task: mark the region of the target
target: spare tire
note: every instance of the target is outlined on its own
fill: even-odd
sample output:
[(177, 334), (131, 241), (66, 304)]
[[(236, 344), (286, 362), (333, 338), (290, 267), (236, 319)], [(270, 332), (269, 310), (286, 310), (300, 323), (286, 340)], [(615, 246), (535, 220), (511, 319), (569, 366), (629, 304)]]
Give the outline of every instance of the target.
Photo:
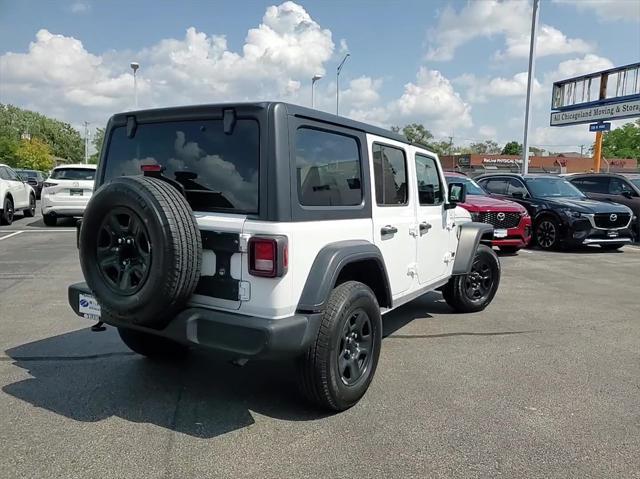
[(158, 178), (139, 177), (119, 177), (105, 184), (94, 193), (84, 213), (79, 242), (81, 267), (86, 281), (101, 306), (103, 315), (124, 322), (158, 329), (164, 327), (185, 304), (196, 288), (200, 275), (202, 256), (202, 244), (199, 228), (190, 206), (183, 195), (172, 185)]

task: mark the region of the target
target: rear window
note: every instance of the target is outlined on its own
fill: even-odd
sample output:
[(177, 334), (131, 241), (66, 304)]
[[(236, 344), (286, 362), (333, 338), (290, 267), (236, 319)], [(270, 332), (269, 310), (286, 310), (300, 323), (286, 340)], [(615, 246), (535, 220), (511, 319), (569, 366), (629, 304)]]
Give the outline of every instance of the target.
[(51, 179), (68, 180), (94, 180), (95, 176), (95, 169), (81, 168), (59, 168), (53, 170), (50, 177)]
[(104, 181), (120, 176), (142, 175), (142, 165), (160, 165), (164, 168), (163, 175), (183, 185), (189, 202), (194, 210), (205, 211), (219, 211), (235, 213), (258, 213), (259, 135), (259, 126), (256, 120), (238, 119), (232, 132), (228, 135), (224, 132), (222, 120), (201, 120), (138, 124), (134, 138), (127, 138), (125, 127), (116, 127), (112, 131), (107, 151)]
[(362, 200), (360, 157), (358, 143), (353, 137), (307, 128), (302, 128), (297, 131), (296, 140), (296, 165), (298, 189), (298, 196), (301, 204), (308, 206), (353, 206), (361, 204)]

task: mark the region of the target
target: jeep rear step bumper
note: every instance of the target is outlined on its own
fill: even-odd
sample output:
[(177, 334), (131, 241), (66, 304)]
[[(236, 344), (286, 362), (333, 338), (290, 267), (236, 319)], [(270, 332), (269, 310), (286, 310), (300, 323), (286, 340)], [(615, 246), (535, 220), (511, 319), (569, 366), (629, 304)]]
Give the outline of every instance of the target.
[[(203, 348), (219, 351), (238, 359), (272, 359), (298, 356), (304, 352), (316, 337), (322, 313), (301, 314), (279, 319), (268, 319), (193, 307), (182, 310), (164, 329), (158, 330), (146, 327), (136, 326), (107, 317), (101, 317), (102, 321), (113, 326), (133, 329), (168, 338), (184, 344), (193, 344)], [(79, 312), (79, 294), (92, 294), (86, 283), (78, 283), (69, 286), (68, 291), (69, 304), (78, 316), (85, 316)]]

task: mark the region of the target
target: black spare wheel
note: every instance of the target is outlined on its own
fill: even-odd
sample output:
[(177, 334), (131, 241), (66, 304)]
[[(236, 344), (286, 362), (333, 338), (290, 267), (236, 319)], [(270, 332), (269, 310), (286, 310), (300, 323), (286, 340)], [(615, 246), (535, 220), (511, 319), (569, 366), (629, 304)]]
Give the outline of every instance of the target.
[(80, 236), (80, 260), (85, 279), (101, 306), (103, 315), (124, 322), (161, 329), (185, 304), (196, 288), (200, 275), (202, 252), (201, 238), (197, 223), (190, 206), (183, 195), (172, 185), (158, 178), (144, 177), (119, 177), (100, 187), (92, 197), (84, 213)]

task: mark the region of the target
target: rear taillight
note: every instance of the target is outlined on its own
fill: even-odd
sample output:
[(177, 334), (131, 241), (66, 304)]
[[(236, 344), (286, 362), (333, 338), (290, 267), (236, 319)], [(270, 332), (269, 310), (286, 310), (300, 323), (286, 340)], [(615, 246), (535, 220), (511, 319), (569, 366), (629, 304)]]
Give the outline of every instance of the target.
[(288, 266), (288, 246), (286, 237), (280, 236), (276, 237), (251, 237), (248, 243), (249, 261), (249, 273), (254, 276), (267, 277), (280, 277), (286, 274)]
[(56, 183), (48, 182), (44, 182), (43, 185), (43, 187), (50, 187), (55, 186), (58, 184)]

